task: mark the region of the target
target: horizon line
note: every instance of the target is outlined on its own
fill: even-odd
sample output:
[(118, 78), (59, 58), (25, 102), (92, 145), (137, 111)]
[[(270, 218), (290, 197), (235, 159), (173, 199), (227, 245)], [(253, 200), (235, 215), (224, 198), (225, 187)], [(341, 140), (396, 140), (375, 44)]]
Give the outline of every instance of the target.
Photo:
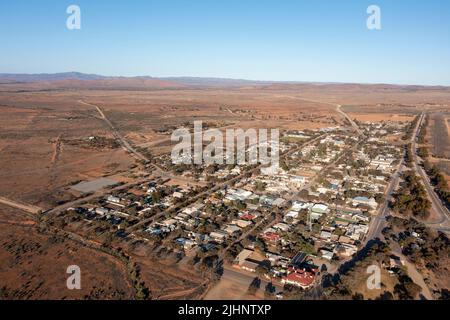
[[(0, 72), (0, 76), (29, 76), (52, 75), (75, 74), (100, 77), (105, 78), (129, 78), (127, 79), (138, 78), (163, 79), (178, 79), (182, 78), (199, 79), (227, 80), (232, 81), (259, 82), (264, 83), (295, 84), (336, 84), (359, 85), (379, 85), (402, 86), (438, 87), (450, 88), (450, 84), (431, 84), (409, 83), (381, 82), (357, 82), (335, 81), (318, 81), (296, 80), (276, 80), (258, 79), (242, 78), (238, 77), (204, 76), (175, 75), (167, 76), (134, 75), (107, 75), (99, 73), (84, 72), (78, 71), (64, 71), (60, 72), (38, 72), (34, 73)], [(87, 79), (80, 79), (80, 81), (90, 81)], [(93, 80), (101, 80), (99, 79), (90, 79)]]

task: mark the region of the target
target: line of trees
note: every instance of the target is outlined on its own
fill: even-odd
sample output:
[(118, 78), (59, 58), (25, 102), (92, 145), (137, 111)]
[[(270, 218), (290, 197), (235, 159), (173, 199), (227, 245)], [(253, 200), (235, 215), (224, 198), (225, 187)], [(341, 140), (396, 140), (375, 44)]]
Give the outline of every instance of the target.
[(436, 192), (446, 207), (449, 208), (450, 206), (450, 193), (449, 186), (446, 180), (439, 167), (435, 165), (431, 165), (429, 161), (424, 161), (424, 168), (430, 178), (430, 180), (434, 187)]
[(410, 168), (412, 167), (413, 159), (412, 147), (411, 143), (405, 146), (406, 150), (405, 155), (405, 162), (406, 166)]
[(411, 139), (413, 134), (414, 134), (414, 130), (420, 118), (420, 115), (417, 115), (414, 119), (408, 126), (406, 129), (406, 133), (405, 134), (401, 139), (405, 141)]
[(418, 141), (421, 145), (422, 144), (426, 143), (426, 140), (427, 128), (429, 124), (429, 118), (427, 115), (423, 124), (418, 136)]
[(420, 182), (420, 178), (411, 171), (407, 171), (403, 173), (403, 180), (397, 193), (394, 194), (394, 200), (391, 204), (392, 210), (403, 215), (411, 215), (423, 219), (427, 219), (429, 216), (429, 211), (431, 208), (431, 202), (428, 200), (426, 191), (424, 187)]

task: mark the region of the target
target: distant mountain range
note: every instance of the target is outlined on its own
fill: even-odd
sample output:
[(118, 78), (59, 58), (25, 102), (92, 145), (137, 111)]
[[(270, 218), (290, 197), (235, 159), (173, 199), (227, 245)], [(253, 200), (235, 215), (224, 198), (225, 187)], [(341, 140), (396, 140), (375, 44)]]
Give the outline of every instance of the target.
[(367, 86), (373, 86), (389, 88), (396, 88), (401, 87), (408, 90), (450, 88), (441, 86), (415, 86), (381, 84), (333, 83), (329, 82), (325, 83), (312, 82), (276, 81), (261, 81), (237, 79), (202, 77), (159, 77), (141, 76), (133, 77), (105, 76), (94, 74), (88, 74), (77, 72), (67, 72), (63, 73), (21, 74), (16, 74), (0, 73), (0, 84), (3, 87), (15, 87), (19, 86), (24, 89), (36, 90), (44, 88), (47, 89), (150, 89), (157, 88), (161, 89), (168, 88), (207, 87), (240, 87), (265, 86), (273, 88), (280, 87), (286, 88), (290, 86), (295, 87), (303, 85), (336, 86), (342, 87)]
[(0, 73), (0, 84), (8, 84), (45, 83), (58, 82), (59, 84), (70, 83), (79, 85), (86, 80), (86, 85), (94, 83), (99, 86), (129, 86), (133, 87), (150, 86), (164, 87), (205, 86), (237, 86), (270, 84), (275, 82), (245, 80), (239, 79), (209, 78), (195, 77), (161, 77), (159, 78), (147, 76), (129, 77), (113, 77), (94, 74), (87, 74), (76, 72), (67, 72), (63, 73), (55, 73), (51, 74), (47, 73), (37, 74), (16, 74)]
[(67, 80), (99, 80), (107, 78), (103, 76), (92, 74), (87, 74), (76, 72), (67, 72), (65, 73), (58, 73), (50, 74), (46, 73), (38, 74), (14, 74), (0, 73), (0, 83), (11, 82), (45, 82)]

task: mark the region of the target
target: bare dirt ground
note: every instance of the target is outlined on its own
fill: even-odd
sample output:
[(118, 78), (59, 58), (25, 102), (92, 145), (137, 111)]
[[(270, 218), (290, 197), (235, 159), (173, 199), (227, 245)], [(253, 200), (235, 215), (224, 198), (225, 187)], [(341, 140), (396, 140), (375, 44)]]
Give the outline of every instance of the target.
[(399, 114), (373, 113), (367, 114), (369, 113), (349, 113), (350, 117), (357, 120), (361, 122), (380, 122), (385, 121), (406, 122), (410, 122), (414, 117), (411, 115)]
[(39, 104), (39, 97), (32, 103), (26, 102), (30, 97), (21, 97), (24, 101), (17, 99), (17, 107), (8, 107), (0, 106), (0, 111), (3, 115), (0, 119), (0, 178), (3, 182), (0, 186), (0, 195), (47, 208), (54, 206), (58, 200), (71, 196), (63, 191), (64, 187), (77, 181), (92, 178), (125, 170), (133, 163), (122, 149), (106, 150), (93, 150), (75, 146), (64, 143), (63, 139), (86, 138), (93, 135), (108, 136), (109, 132), (103, 126), (101, 121), (87, 114), (81, 109), (73, 110), (47, 106), (46, 98), (45, 106), (32, 107)]
[[(82, 246), (78, 243), (63, 237), (39, 232), (36, 222), (20, 211), (0, 205), (0, 259), (1, 263), (0, 272), (1, 299), (129, 299), (133, 297), (133, 290), (128, 281), (126, 268), (117, 260), (106, 254)], [(68, 290), (66, 284), (67, 279), (70, 275), (66, 273), (69, 265), (78, 265), (81, 269), (81, 290)]]
[(264, 300), (264, 284), (253, 294), (249, 293), (248, 290), (250, 284), (253, 278), (250, 276), (246, 276), (224, 275), (217, 285), (215, 285), (212, 289), (208, 291), (205, 297), (205, 300)]

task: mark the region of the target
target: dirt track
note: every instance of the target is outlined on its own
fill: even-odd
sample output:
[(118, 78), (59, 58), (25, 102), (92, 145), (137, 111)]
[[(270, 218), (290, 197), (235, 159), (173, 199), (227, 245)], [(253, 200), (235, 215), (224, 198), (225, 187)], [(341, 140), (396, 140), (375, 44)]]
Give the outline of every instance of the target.
[(2, 197), (0, 197), (0, 203), (5, 204), (5, 205), (19, 209), (29, 213), (36, 214), (40, 213), (43, 209), (39, 207), (31, 205), (21, 203)]

